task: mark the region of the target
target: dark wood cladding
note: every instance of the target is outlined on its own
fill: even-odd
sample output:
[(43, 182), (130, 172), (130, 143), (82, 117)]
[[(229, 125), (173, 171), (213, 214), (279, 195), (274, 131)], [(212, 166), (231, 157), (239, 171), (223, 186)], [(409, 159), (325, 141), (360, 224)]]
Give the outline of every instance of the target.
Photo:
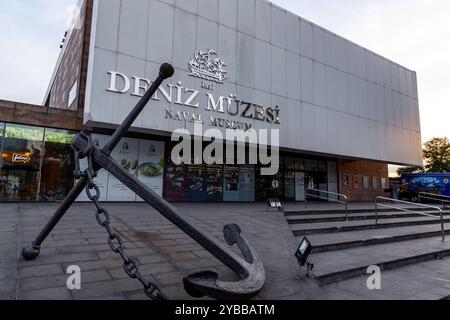
[(82, 119), (77, 112), (28, 104), (8, 101), (0, 100), (0, 121), (9, 122), (27, 125), (46, 127), (71, 130), (81, 130), (82, 126)]
[[(79, 24), (80, 28), (73, 30), (72, 34), (66, 44), (66, 49), (60, 63), (57, 67), (56, 74), (52, 84), (46, 106), (57, 109), (68, 109), (77, 113), (81, 118), (83, 115), (86, 89), (87, 73), (89, 53), (90, 37), (92, 18), (93, 0), (86, 0), (83, 4), (80, 13)], [(69, 92), (76, 80), (78, 83), (78, 91), (76, 99), (69, 108), (68, 103)]]
[(84, 108), (86, 91), (87, 81), (87, 76), (89, 59), (92, 22), (93, 4), (93, 0), (85, 0), (85, 17), (83, 39), (83, 44), (81, 62), (81, 72), (79, 78), (79, 84), (78, 99), (77, 103), (79, 112), (84, 113)]

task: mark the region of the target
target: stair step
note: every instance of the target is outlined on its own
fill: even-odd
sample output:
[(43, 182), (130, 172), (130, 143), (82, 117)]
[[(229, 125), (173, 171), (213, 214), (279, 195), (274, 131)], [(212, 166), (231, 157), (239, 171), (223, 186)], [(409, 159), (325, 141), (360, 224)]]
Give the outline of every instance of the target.
[[(331, 215), (320, 215), (320, 217), (316, 216), (306, 215), (297, 215), (295, 216), (291, 216), (287, 218), (288, 224), (308, 224), (326, 222), (340, 222), (347, 221), (345, 215), (341, 216)], [(423, 217), (423, 215), (412, 213), (394, 213), (390, 214), (379, 214), (378, 217), (379, 220), (387, 219), (410, 218), (414, 218)], [(369, 215), (348, 216), (348, 221), (374, 220), (376, 220), (375, 212)], [(447, 212), (445, 215), (446, 216), (450, 215)], [(434, 214), (437, 212), (429, 212)]]
[[(392, 222), (388, 222), (375, 224), (374, 221), (367, 221), (367, 223), (351, 221), (338, 225), (334, 225), (329, 223), (322, 223), (308, 224), (309, 228), (305, 228), (304, 225), (292, 225), (292, 229), (295, 236), (318, 234), (322, 234), (346, 232), (362, 230), (369, 230), (391, 228), (400, 227), (441, 224), (438, 218), (425, 217), (421, 219), (417, 218), (411, 219), (392, 219)], [(444, 219), (444, 223), (450, 223), (450, 219)]]
[[(335, 243), (324, 245), (314, 246), (313, 252), (316, 253), (326, 252), (360, 247), (367, 246), (382, 244), (390, 243), (420, 239), (433, 237), (437, 237), (441, 236), (442, 232), (440, 231), (434, 231), (419, 233), (415, 233), (399, 235), (391, 236), (383, 236), (357, 240), (345, 242)], [(445, 233), (446, 235), (450, 235), (450, 230), (446, 230)]]
[(314, 273), (319, 281), (323, 285), (366, 274), (368, 266), (377, 265), (383, 270), (389, 270), (412, 264), (444, 257), (450, 256), (450, 244), (447, 242), (442, 242), (439, 237), (432, 238), (377, 245), (367, 247), (320, 253), (313, 253), (310, 259), (315, 265)]
[[(305, 214), (310, 215), (335, 214), (346, 214), (346, 210), (285, 210), (284, 212), (285, 216), (301, 215)], [(354, 209), (348, 210), (349, 216), (350, 214), (369, 213), (374, 213), (374, 208), (369, 208), (365, 209)], [(404, 207), (410, 210), (421, 212), (422, 211), (428, 211), (430, 210), (426, 208), (416, 207)], [(379, 209), (378, 212), (381, 213), (391, 212), (395, 212), (397, 210), (389, 209)]]
[(448, 299), (450, 292), (450, 258), (445, 258), (441, 260), (435, 260), (422, 262), (394, 269), (382, 271), (381, 278), (381, 288), (378, 290), (369, 290), (367, 287), (367, 280), (369, 275), (365, 274), (360, 276), (321, 286), (322, 291), (326, 299), (339, 300), (430, 300), (444, 300)]
[[(440, 230), (436, 225), (422, 225), (420, 226), (410, 226), (398, 228), (391, 228), (367, 230), (361, 230), (338, 233), (324, 234), (316, 234), (307, 236), (315, 249), (323, 252), (330, 251), (334, 251), (333, 248), (335, 245), (337, 250), (352, 248), (363, 246), (374, 239), (378, 239), (382, 241), (381, 239), (389, 239), (394, 240), (391, 242), (396, 242), (397, 237), (402, 237), (404, 236), (409, 237), (426, 238), (434, 233), (436, 237), (441, 235)], [(300, 241), (304, 236), (300, 236), (296, 238)]]

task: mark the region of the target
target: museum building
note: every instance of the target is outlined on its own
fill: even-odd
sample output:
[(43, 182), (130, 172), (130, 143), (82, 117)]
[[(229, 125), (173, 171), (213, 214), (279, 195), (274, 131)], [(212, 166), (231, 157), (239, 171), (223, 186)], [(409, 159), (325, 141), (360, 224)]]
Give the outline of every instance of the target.
[[(63, 199), (74, 184), (74, 159), (70, 144), (75, 134), (83, 129), (92, 130), (96, 145), (102, 145), (136, 104), (157, 75), (160, 64), (167, 61), (175, 66), (175, 76), (164, 83), (112, 155), (125, 169), (169, 201), (245, 201), (250, 202), (276, 198), (286, 201), (305, 201), (305, 188), (346, 194), (351, 201), (371, 201), (388, 187), (388, 164), (422, 165), (420, 123), (416, 73), (264, 0), (84, 0), (79, 3), (78, 19), (67, 34), (42, 106), (0, 100), (0, 201), (57, 201)], [(262, 175), (262, 165), (246, 164), (235, 165), (173, 164), (170, 153), (177, 142), (171, 141), (172, 132), (178, 128), (194, 132), (194, 124), (200, 123), (205, 131), (211, 128), (246, 132), (252, 129), (279, 129), (280, 167), (277, 174), (269, 176)], [(104, 201), (141, 201), (138, 197), (107, 172), (101, 171), (97, 178)]]

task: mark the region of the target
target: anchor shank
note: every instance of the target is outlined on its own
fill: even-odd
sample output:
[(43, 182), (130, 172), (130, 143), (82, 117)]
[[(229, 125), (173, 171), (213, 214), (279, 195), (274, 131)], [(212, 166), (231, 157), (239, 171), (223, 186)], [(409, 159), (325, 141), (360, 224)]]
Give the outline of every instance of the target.
[(61, 206), (60, 206), (52, 217), (33, 243), (33, 245), (40, 246), (42, 243), (64, 215), (70, 207), (76, 200), (83, 191), (87, 185), (87, 181), (83, 176), (77, 183), (65, 199)]
[(112, 151), (126, 134), (152, 97), (160, 86), (164, 80), (172, 76), (174, 72), (174, 70), (172, 66), (168, 64), (162, 64), (159, 75), (144, 95), (139, 101), (134, 108), (127, 117), (117, 129), (102, 150), (105, 154), (109, 155)]
[(173, 206), (168, 202), (162, 198), (140, 181), (123, 170), (119, 164), (110, 157), (98, 149), (93, 152), (93, 161), (109, 172), (159, 212), (166, 218), (173, 223), (208, 251), (242, 278), (246, 278), (248, 274), (245, 261), (207, 232), (199, 228), (187, 217), (181, 213)]

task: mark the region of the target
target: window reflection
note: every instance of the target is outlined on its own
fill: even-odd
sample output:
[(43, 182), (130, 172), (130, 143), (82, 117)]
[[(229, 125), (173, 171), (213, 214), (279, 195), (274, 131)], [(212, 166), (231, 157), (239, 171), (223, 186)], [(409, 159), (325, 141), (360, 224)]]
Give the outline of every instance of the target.
[(46, 201), (63, 200), (73, 186), (74, 184), (73, 172), (74, 168), (74, 161), (73, 152), (70, 146), (74, 137), (74, 133), (65, 130), (47, 129), (45, 133), (45, 144), (44, 148), (45, 152), (42, 167), (42, 175), (39, 194), (40, 200)]
[(38, 192), (39, 175), (42, 153), (42, 148), (44, 133), (44, 129), (42, 128), (12, 124), (6, 124), (3, 142), (1, 176), (3, 181), (3, 192), (1, 195), (2, 199), (15, 201), (32, 200), (36, 200)]

